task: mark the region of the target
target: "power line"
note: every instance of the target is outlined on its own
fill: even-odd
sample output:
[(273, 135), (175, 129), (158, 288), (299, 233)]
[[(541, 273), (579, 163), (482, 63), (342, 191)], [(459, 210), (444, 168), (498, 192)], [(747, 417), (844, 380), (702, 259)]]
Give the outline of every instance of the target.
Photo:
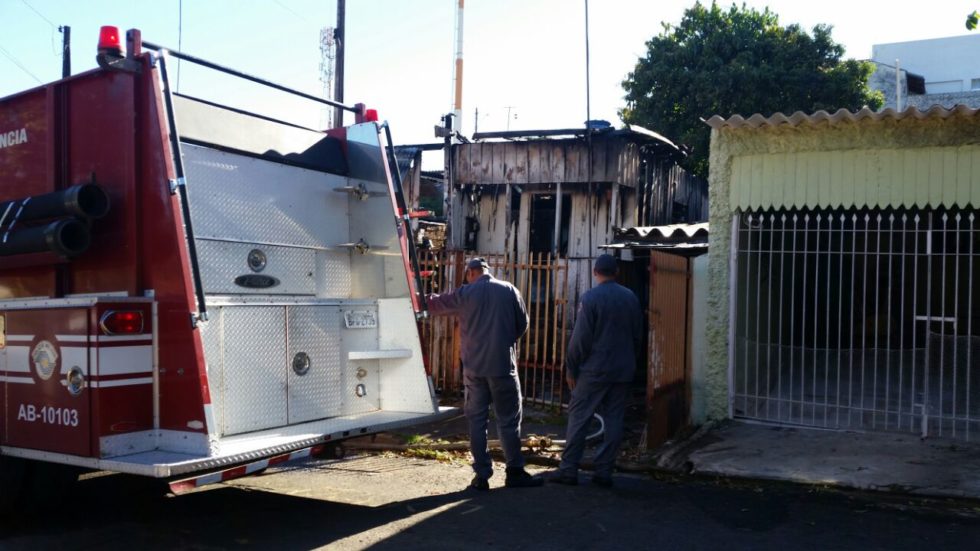
[(45, 16), (39, 11), (35, 8), (26, 0), (21, 0), (25, 6), (26, 6), (45, 21), (54, 29), (57, 29), (58, 26)]
[[(178, 0), (178, 51), (182, 52), (182, 0)], [(177, 59), (177, 67), (176, 90), (178, 93), (180, 89), (181, 59)]]
[(26, 0), (21, 0), (23, 4), (27, 7), (43, 20), (50, 25), (52, 29), (51, 40), (52, 53), (57, 56), (62, 56), (64, 52), (58, 50), (55, 44), (55, 31), (62, 32), (62, 28), (59, 26), (54, 24), (54, 22), (48, 18), (42, 13), (34, 7)]
[(43, 84), (41, 80), (23, 65), (11, 54), (6, 50), (0, 46), (0, 53), (2, 53), (12, 62), (22, 70), (36, 80), (39, 84)]
[(299, 14), (295, 11), (284, 4), (279, 0), (274, 0), (275, 3), (285, 10), (289, 12), (293, 15), (298, 19), (302, 21), (307, 22), (309, 18), (305, 18)]
[[(275, 4), (276, 4), (284, 10), (288, 12), (297, 19), (303, 22), (307, 29), (312, 30), (311, 19), (310, 17), (305, 17), (300, 14), (294, 10), (290, 8), (279, 0), (273, 0)], [(321, 27), (317, 27), (318, 32)]]

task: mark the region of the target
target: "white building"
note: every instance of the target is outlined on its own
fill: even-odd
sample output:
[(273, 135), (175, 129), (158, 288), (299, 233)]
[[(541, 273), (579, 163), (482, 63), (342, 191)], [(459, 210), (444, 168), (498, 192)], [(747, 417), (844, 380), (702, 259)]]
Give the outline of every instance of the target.
[(980, 56), (980, 33), (961, 36), (873, 45), (872, 60), (879, 68), (868, 83), (871, 87), (882, 91), (885, 96), (885, 107), (896, 108), (896, 81), (895, 76), (896, 62), (900, 70), (901, 108), (914, 106), (924, 110), (936, 104), (949, 108), (959, 104), (980, 107), (980, 65), (976, 61)]

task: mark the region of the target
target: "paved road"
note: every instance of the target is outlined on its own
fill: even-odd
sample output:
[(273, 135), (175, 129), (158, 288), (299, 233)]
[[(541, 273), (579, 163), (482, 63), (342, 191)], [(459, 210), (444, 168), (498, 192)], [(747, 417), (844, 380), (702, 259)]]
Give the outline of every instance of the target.
[(518, 490), (502, 488), (502, 471), (492, 479), (493, 490), (480, 495), (461, 490), (471, 477), (468, 466), (390, 456), (363, 456), (343, 462), (313, 461), (289, 466), (227, 485), (218, 485), (179, 497), (167, 497), (145, 480), (117, 475), (96, 476), (80, 481), (70, 494), (42, 509), (0, 519), (0, 549), (262, 549), (534, 549), (750, 549), (769, 548), (820, 549), (970, 549), (980, 541), (980, 517), (970, 505), (953, 511), (909, 505), (903, 498), (889, 500), (788, 486), (757, 485), (701, 480), (662, 481), (643, 477), (619, 477), (612, 491), (586, 485), (572, 488), (559, 486)]

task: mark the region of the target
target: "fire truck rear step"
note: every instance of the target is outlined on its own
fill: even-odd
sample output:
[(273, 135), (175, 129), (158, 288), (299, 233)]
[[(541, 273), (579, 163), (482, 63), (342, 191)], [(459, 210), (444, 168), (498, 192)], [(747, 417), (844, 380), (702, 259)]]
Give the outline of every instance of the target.
[(458, 408), (440, 407), (438, 413), (428, 414), (408, 412), (378, 411), (323, 420), (225, 438), (216, 444), (215, 454), (206, 456), (160, 450), (156, 450), (104, 459), (87, 458), (19, 448), (0, 446), (0, 454), (31, 459), (37, 459), (95, 469), (160, 478), (167, 478), (199, 472), (228, 468), (329, 442), (441, 420), (458, 413)]

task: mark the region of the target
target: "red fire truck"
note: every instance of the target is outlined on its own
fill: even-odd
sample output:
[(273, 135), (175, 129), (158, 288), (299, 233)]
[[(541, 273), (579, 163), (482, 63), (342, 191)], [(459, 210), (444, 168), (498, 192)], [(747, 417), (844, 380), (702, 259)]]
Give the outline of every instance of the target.
[[(142, 41), (140, 32), (102, 28), (97, 69), (0, 99), (0, 501), (13, 501), (40, 465), (57, 464), (167, 479), (175, 492), (261, 470), (275, 463), (318, 452), (346, 438), (429, 421), (449, 413), (438, 406), (423, 364), (417, 323), (425, 308), (409, 227), (409, 220), (387, 124), (378, 124), (376, 111), (323, 100), (205, 60)], [(353, 113), (357, 124), (324, 132), (174, 92), (167, 71), (174, 58)]]

